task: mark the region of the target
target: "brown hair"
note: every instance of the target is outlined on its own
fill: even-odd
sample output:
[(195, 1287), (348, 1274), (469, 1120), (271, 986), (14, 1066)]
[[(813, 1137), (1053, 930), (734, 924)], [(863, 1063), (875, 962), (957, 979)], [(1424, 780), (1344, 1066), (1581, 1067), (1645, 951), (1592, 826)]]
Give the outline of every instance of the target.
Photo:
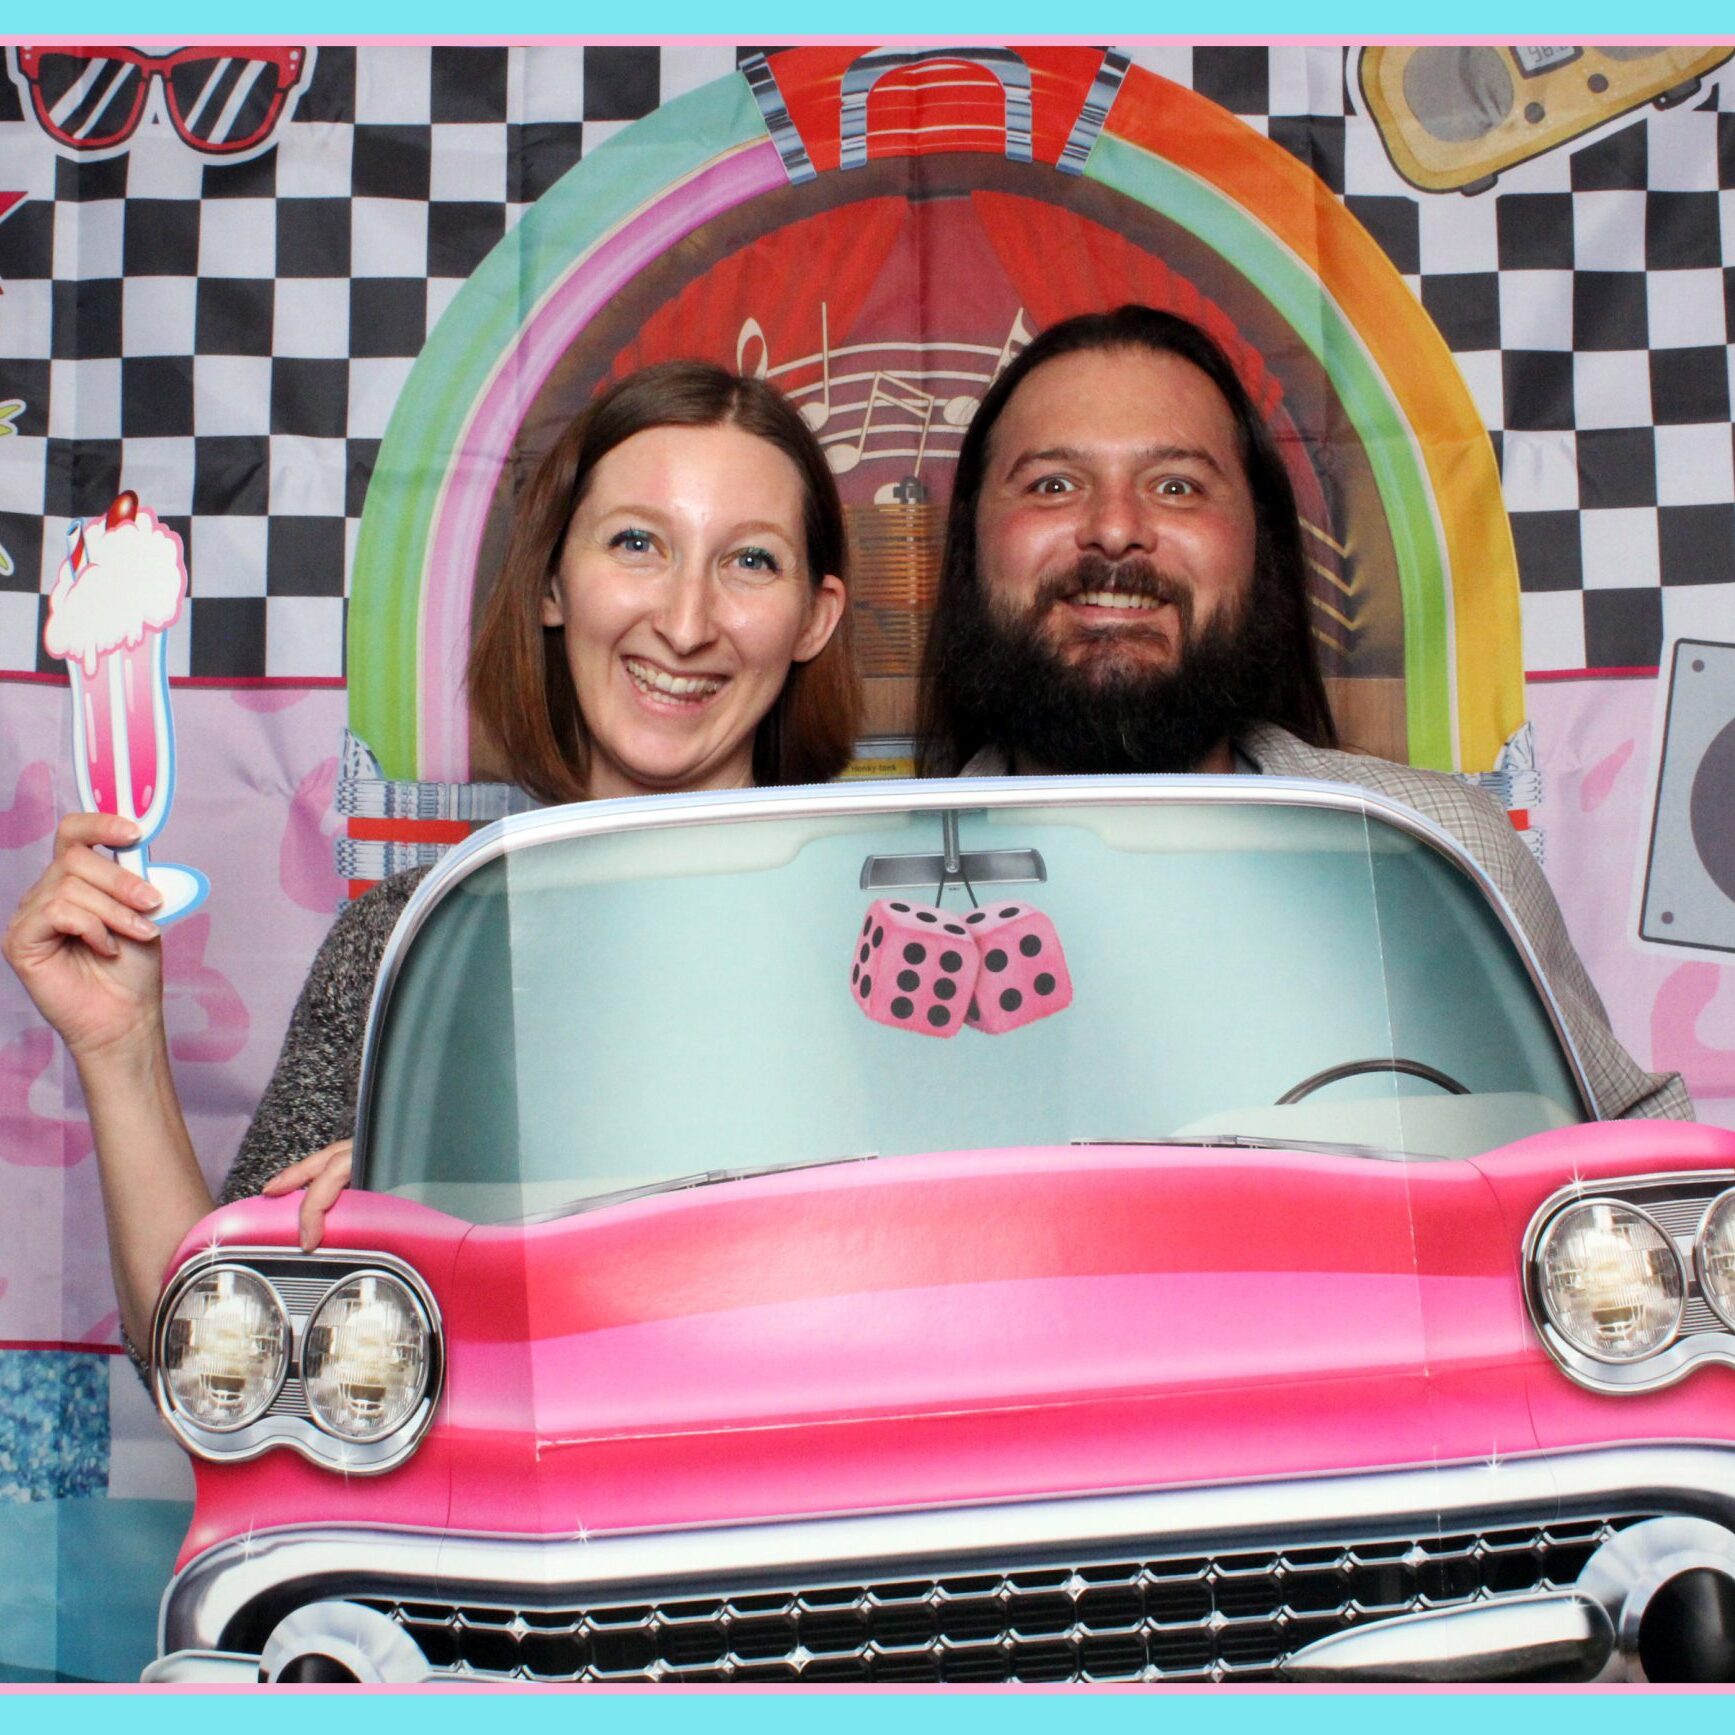
[[(834, 477), (810, 428), (776, 388), (709, 363), (681, 359), (646, 367), (613, 384), (575, 417), (547, 454), (516, 506), (501, 574), (486, 603), (468, 665), (467, 682), (474, 715), (503, 752), (510, 777), (542, 801), (578, 801), (587, 795), (589, 740), (569, 671), (561, 629), (542, 626), (541, 608), (570, 523), (599, 461), (634, 435), (655, 428), (733, 426), (768, 442), (792, 461), (802, 481), (804, 556), (810, 581), (816, 586), (827, 573), (847, 581), (847, 548), (843, 512)], [(847, 603), (837, 629), (815, 658), (792, 665), (782, 691), (754, 735), (753, 775), (759, 785), (818, 783), (838, 775), (852, 755), (861, 694), (850, 651), (850, 613)]]
[(1232, 415), (1255, 512), (1256, 538), (1250, 605), (1271, 612), (1286, 653), (1264, 708), (1264, 717), (1318, 748), (1339, 744), (1311, 630), (1301, 525), (1292, 486), (1272, 435), (1220, 345), (1200, 327), (1176, 315), (1132, 303), (1111, 311), (1077, 315), (1043, 330), (993, 382), (965, 433), (956, 463), (937, 600), (926, 645), (917, 756), (922, 775), (949, 775), (985, 744), (949, 704), (948, 660), (968, 594), (978, 587), (976, 532), (978, 498), (985, 478), (989, 440), (993, 427), (1023, 379), (1046, 361), (1081, 352), (1138, 349), (1177, 356), (1198, 368), (1218, 390)]

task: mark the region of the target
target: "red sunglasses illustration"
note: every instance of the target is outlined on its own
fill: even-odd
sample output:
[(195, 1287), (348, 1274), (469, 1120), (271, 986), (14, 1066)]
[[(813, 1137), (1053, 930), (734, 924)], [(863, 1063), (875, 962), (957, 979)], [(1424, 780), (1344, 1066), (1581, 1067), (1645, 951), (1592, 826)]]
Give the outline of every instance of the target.
[(139, 125), (153, 81), (161, 81), (169, 117), (181, 140), (197, 151), (226, 157), (258, 147), (269, 137), (309, 67), (306, 48), (210, 45), (155, 55), (123, 47), (20, 47), (15, 51), (18, 73), (27, 82), (37, 121), (60, 146), (83, 153), (111, 150), (128, 142)]

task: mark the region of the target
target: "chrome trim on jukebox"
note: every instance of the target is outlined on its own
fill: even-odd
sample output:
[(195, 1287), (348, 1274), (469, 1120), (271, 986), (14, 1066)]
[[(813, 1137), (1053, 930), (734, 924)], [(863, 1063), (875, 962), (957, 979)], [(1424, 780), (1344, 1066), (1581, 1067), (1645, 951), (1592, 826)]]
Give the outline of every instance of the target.
[(871, 93), (886, 75), (906, 67), (934, 60), (963, 61), (991, 72), (1001, 84), (1005, 99), (1005, 155), (1009, 160), (1027, 163), (1033, 161), (1033, 110), (1030, 68), (1020, 55), (1008, 48), (967, 47), (879, 48), (860, 57), (845, 71), (841, 84), (840, 169), (864, 168), (868, 160), (868, 104)]
[(1116, 50), (1110, 49), (1105, 52), (1079, 115), (1060, 154), (1057, 165), (1061, 172), (1076, 175), (1083, 173), (1090, 154), (1103, 129), (1131, 64), (1130, 58)]
[(817, 173), (800, 134), (793, 121), (766, 56), (758, 53), (742, 63), (738, 70), (746, 79), (791, 183), (796, 184), (816, 178)]

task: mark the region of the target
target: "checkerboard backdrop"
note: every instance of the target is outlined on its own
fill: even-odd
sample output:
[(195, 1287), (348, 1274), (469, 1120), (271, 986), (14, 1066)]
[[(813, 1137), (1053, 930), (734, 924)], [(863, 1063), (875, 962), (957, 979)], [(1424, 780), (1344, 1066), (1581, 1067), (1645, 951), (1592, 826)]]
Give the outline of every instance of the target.
[[(143, 126), (123, 155), (82, 163), (57, 155), (13, 80), (0, 78), (0, 188), (26, 194), (0, 225), (0, 399), (23, 400), (0, 457), (0, 670), (41, 668), (39, 602), (64, 551), (64, 519), (104, 509), (121, 475), (186, 538), (193, 601), (171, 644), (171, 673), (221, 677), (331, 677), (343, 673), (345, 597), (357, 521), (382, 432), (414, 355), (467, 274), (537, 197), (594, 145), (677, 94), (730, 71), (749, 47), (319, 48), (310, 80), (265, 154), (234, 165), (190, 151), (165, 124)], [(1731, 319), (1735, 283), (1734, 103), (1713, 80), (1680, 109), (1640, 109), (1582, 143), (1521, 164), (1480, 196), (1418, 193), (1396, 176), (1373, 124), (1350, 97), (1354, 59), (1334, 49), (1164, 48), (1133, 49), (1134, 60), (1209, 96), (1308, 162), (1380, 241), (1451, 345), (1501, 458), (1522, 576), (1527, 668), (1655, 667), (1666, 639), (1720, 635), (1735, 616), (1735, 462), (1730, 431)]]

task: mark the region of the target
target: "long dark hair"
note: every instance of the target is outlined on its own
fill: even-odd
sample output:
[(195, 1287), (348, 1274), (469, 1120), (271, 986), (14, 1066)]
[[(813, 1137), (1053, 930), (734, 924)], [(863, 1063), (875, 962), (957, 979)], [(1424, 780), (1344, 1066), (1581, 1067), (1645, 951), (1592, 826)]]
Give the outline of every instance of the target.
[[(847, 582), (847, 539), (837, 484), (812, 431), (776, 387), (702, 361), (676, 360), (640, 369), (603, 392), (575, 417), (548, 452), (516, 507), (502, 570), (483, 612), (466, 675), (474, 715), (501, 749), (511, 778), (543, 801), (579, 801), (588, 793), (589, 741), (570, 674), (561, 630), (542, 625), (541, 606), (567, 532), (595, 468), (609, 452), (640, 432), (660, 427), (734, 426), (771, 444), (793, 462), (802, 482), (804, 556), (812, 585), (830, 573)], [(850, 650), (850, 609), (846, 606), (836, 631), (814, 659), (792, 665), (779, 698), (755, 731), (753, 777), (761, 786), (829, 781), (852, 755), (861, 695)]]
[(1082, 314), (1053, 325), (1037, 336), (989, 387), (962, 440), (955, 470), (937, 598), (924, 657), (917, 754), (922, 775), (952, 775), (989, 741), (949, 703), (951, 659), (958, 654), (958, 621), (979, 586), (976, 532), (978, 502), (993, 428), (1018, 387), (1038, 366), (1071, 353), (1134, 348), (1177, 356), (1198, 368), (1220, 392), (1236, 423), (1241, 457), (1255, 508), (1256, 546), (1248, 607), (1272, 611), (1286, 655), (1271, 687), (1263, 718), (1317, 747), (1339, 744), (1311, 631), (1301, 527), (1293, 490), (1273, 437), (1221, 348), (1203, 329), (1176, 315), (1130, 303), (1108, 312)]

